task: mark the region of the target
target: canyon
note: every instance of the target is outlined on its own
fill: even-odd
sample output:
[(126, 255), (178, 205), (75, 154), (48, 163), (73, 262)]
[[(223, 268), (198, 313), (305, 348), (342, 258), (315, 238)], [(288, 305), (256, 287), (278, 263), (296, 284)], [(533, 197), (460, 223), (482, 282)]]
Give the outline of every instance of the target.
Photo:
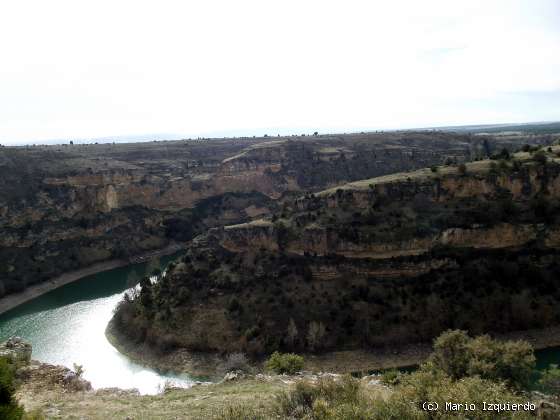
[(257, 358), (275, 351), (316, 352), (367, 349), (429, 341), (447, 329), (464, 329), (476, 334), (497, 334), (555, 326), (560, 319), (557, 258), (560, 251), (558, 209), (560, 205), (560, 147), (550, 146), (467, 163), (450, 164), (356, 181), (319, 191), (285, 197), (280, 208), (263, 217), (239, 224), (213, 227), (190, 242), (185, 256), (154, 284), (144, 282), (140, 293), (123, 300), (109, 328), (120, 340), (145, 344), (163, 353), (177, 349), (221, 353), (244, 352)]
[(125, 261), (137, 255), (188, 241), (209, 228), (254, 220), (277, 210), (288, 197), (307, 192), (314, 192), (352, 181), (449, 162), (460, 162), (475, 159), (505, 148), (512, 151), (524, 144), (551, 144), (555, 137), (551, 134), (517, 134), (498, 136), (437, 132), (390, 132), (332, 135), (189, 140), (123, 144), (94, 144), (46, 146), (0, 147), (0, 296), (20, 292), (30, 286), (45, 282), (67, 272), (114, 260)]

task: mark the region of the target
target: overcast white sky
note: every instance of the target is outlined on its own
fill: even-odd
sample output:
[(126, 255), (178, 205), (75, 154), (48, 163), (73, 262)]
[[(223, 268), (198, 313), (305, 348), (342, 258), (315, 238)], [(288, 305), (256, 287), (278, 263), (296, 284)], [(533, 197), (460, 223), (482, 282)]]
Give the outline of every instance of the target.
[(176, 133), (184, 135), (296, 132), (304, 130), (349, 131), (371, 128), (397, 128), (463, 124), (560, 120), (560, 0), (379, 1), (233, 0), (176, 1), (102, 0), (90, 1), (16, 0), (0, 2), (0, 143), (7, 144), (53, 138), (67, 138), (156, 133)]

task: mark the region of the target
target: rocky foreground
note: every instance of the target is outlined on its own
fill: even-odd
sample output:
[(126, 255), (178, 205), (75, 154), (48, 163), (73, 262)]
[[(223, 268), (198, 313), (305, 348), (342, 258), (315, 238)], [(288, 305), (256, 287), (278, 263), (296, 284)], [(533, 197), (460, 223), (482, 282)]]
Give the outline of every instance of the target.
[[(82, 378), (80, 374), (62, 366), (56, 366), (31, 360), (32, 344), (15, 337), (0, 345), (0, 357), (4, 357), (18, 364), (17, 377), (19, 387), (16, 396), (27, 412), (40, 417), (63, 419), (191, 419), (212, 418), (225, 407), (242, 404), (247, 407), (256, 409), (268, 406), (279, 392), (286, 390), (299, 381), (314, 383), (323, 379), (340, 380), (342, 374), (302, 372), (294, 375), (247, 374), (240, 371), (233, 371), (226, 373), (222, 380), (215, 383), (197, 382), (189, 389), (166, 387), (159, 395), (140, 395), (137, 389), (106, 388), (94, 390), (89, 382)], [(376, 376), (366, 376), (361, 380), (368, 386), (379, 388), (383, 392), (387, 392), (387, 388), (381, 384)]]
[[(340, 374), (304, 372), (288, 375), (249, 374), (239, 370), (230, 371), (217, 383), (197, 383), (189, 389), (166, 387), (159, 395), (140, 395), (137, 390), (124, 390), (116, 388), (93, 390), (89, 382), (80, 377), (80, 372), (74, 372), (64, 367), (45, 364), (30, 360), (31, 345), (18, 338), (12, 338), (0, 345), (0, 355), (18, 365), (17, 373), (18, 389), (16, 396), (25, 409), (28, 419), (199, 419), (231, 420), (235, 419), (304, 418), (349, 418), (335, 416), (338, 410), (357, 410), (368, 415), (355, 418), (386, 419), (386, 409), (393, 410), (393, 418), (406, 418), (399, 415), (408, 411), (412, 396), (405, 393), (421, 384), (421, 393), (435, 393), (436, 398), (461, 398), (453, 392), (463, 392), (468, 400), (478, 401), (485, 398), (524, 403), (532, 408), (530, 412), (521, 412), (519, 418), (557, 419), (560, 408), (556, 397), (535, 392), (510, 393), (503, 385), (482, 380), (478, 377), (466, 378), (463, 386), (460, 381), (447, 383), (454, 389), (447, 397), (437, 392), (445, 394), (445, 390), (429, 389), (448, 379), (437, 376), (426, 376), (429, 371), (421, 369), (407, 378), (388, 375), (370, 375), (355, 379)], [(512, 418), (509, 412), (490, 417), (478, 411), (472, 418)], [(427, 413), (419, 411), (414, 418), (430, 418)], [(425, 383), (415, 384), (415, 378), (424, 378)], [(451, 418), (454, 414), (443, 414), (437, 418)], [(405, 406), (399, 402), (401, 397), (405, 397)], [(486, 385), (491, 389), (477, 389)], [(322, 413), (327, 417), (316, 417)], [(308, 411), (309, 417), (302, 409)], [(479, 393), (470, 395), (474, 391)]]

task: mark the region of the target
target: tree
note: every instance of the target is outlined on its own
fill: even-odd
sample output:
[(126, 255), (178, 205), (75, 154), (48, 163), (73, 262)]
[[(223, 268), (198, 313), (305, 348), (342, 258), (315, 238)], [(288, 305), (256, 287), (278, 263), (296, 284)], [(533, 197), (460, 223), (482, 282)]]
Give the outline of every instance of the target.
[(509, 160), (511, 156), (509, 150), (505, 148), (503, 148), (500, 153), (500, 158), (505, 160)]
[(309, 325), (309, 331), (308, 329), (307, 339), (308, 345), (311, 351), (317, 350), (323, 346), (323, 341), (325, 334), (325, 327), (322, 322), (318, 322), (312, 321)]
[(82, 377), (83, 373), (84, 373), (83, 365), (80, 365), (76, 363), (73, 363), (73, 368), (75, 373), (77, 377)]
[(144, 309), (149, 311), (151, 308), (153, 303), (152, 290), (152, 286), (151, 281), (148, 277), (144, 277), (140, 283), (141, 288), (140, 295), (140, 304)]
[(487, 156), (491, 156), (491, 150), (490, 145), (487, 139), (484, 139), (483, 144), (484, 149), (486, 157)]
[(290, 318), (287, 330), (287, 341), (288, 345), (292, 348), (294, 348), (297, 342), (298, 336), (299, 333), (296, 325), (293, 319), (294, 318)]

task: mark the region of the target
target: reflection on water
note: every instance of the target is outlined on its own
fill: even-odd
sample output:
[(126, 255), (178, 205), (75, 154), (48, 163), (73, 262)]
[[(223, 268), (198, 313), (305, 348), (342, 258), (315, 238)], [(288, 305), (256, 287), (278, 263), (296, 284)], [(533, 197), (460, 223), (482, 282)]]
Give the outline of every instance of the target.
[[(194, 380), (185, 375), (162, 374), (133, 362), (119, 352), (107, 341), (104, 332), (114, 309), (127, 287), (127, 279), (138, 279), (145, 274), (146, 264), (117, 269), (85, 278), (52, 291), (20, 306), (0, 316), (0, 341), (14, 335), (20, 336), (33, 344), (33, 358), (42, 362), (62, 365), (72, 368), (74, 362), (83, 365), (85, 379), (89, 380), (94, 388), (108, 387), (137, 388), (144, 394), (154, 394), (168, 382), (178, 386), (189, 386)], [(162, 258), (162, 264), (167, 263), (172, 257)]]

